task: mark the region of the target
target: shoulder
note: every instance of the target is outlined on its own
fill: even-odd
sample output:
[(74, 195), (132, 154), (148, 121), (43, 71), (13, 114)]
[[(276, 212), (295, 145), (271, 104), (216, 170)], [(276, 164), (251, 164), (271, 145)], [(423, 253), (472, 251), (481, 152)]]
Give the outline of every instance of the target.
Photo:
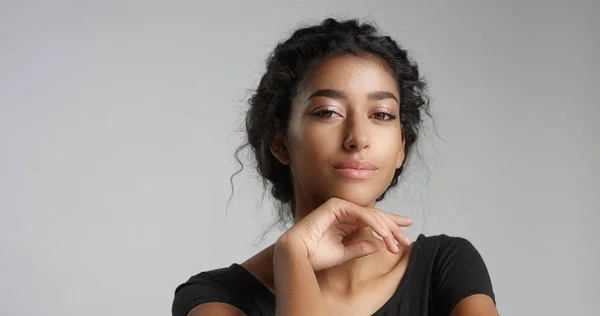
[(242, 267), (237, 264), (233, 264), (228, 267), (224, 267), (216, 269), (204, 271), (193, 276), (176, 288), (172, 308), (172, 314), (175, 316), (185, 316), (195, 307), (204, 303), (225, 303), (233, 306), (242, 311), (248, 315), (256, 314), (256, 302), (265, 296), (261, 289), (250, 276), (246, 273)]
[(417, 237), (417, 241), (421, 242), (431, 247), (440, 246), (450, 246), (459, 244), (470, 244), (469, 240), (465, 238), (458, 236), (452, 236), (444, 234), (432, 235), (427, 236), (423, 234), (421, 234)]
[(460, 256), (468, 256), (469, 259), (473, 260), (477, 260), (481, 257), (479, 252), (472, 242), (465, 238), (457, 236), (451, 236), (443, 234), (428, 236), (422, 234), (418, 236), (416, 243), (419, 244), (419, 248), (421, 255), (427, 257), (433, 263), (439, 263), (450, 258)]
[(192, 308), (202, 303), (215, 302), (231, 301), (236, 292), (234, 286), (236, 282), (232, 282), (234, 278), (234, 274), (231, 266), (210, 270), (204, 271), (192, 276), (185, 282), (177, 286), (175, 290), (175, 294), (172, 307), (172, 315), (177, 316), (184, 316), (188, 314)]
[(462, 259), (463, 262), (467, 261), (477, 261), (477, 263), (483, 264), (483, 259), (479, 251), (471, 241), (465, 238), (457, 236), (451, 236), (444, 234), (429, 236), (420, 235), (418, 239), (422, 244), (422, 248), (430, 252), (434, 256), (433, 260), (437, 263), (451, 263), (447, 260)]
[(188, 291), (192, 288), (201, 289), (204, 291), (211, 291), (217, 289), (217, 288), (229, 291), (234, 291), (236, 287), (236, 273), (234, 270), (234, 265), (211, 270), (204, 271), (192, 276), (185, 282), (179, 285), (175, 290), (175, 295)]
[(417, 238), (417, 242), (422, 257), (426, 257), (432, 266), (433, 269), (440, 273), (450, 270), (455, 274), (462, 270), (477, 269), (487, 275), (488, 271), (483, 259), (479, 251), (472, 242), (465, 238), (457, 236), (451, 236), (444, 234), (429, 236), (421, 235)]
[(476, 250), (473, 244), (467, 239), (462, 237), (446, 235), (447, 234), (429, 235), (420, 234), (414, 243), (417, 250), (415, 256), (419, 257), (421, 261), (425, 261), (431, 264), (435, 261), (438, 261), (442, 257), (462, 251), (471, 251)]
[(432, 293), (436, 309), (441, 311), (445, 314), (449, 314), (460, 301), (472, 295), (483, 294), (490, 297), (495, 305), (495, 297), (489, 273), (483, 258), (472, 242), (465, 238), (440, 234), (442, 235), (428, 236), (420, 235), (417, 240), (420, 244), (424, 254), (428, 257), (431, 269)]

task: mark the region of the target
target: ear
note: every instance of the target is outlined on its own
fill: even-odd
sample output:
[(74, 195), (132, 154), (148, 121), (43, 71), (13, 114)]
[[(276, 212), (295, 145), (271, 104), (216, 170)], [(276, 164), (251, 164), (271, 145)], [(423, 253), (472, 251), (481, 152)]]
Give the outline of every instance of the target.
[(286, 145), (287, 143), (286, 137), (284, 136), (282, 132), (276, 132), (276, 133), (269, 147), (271, 152), (282, 164), (287, 165), (290, 163), (290, 155)]
[(405, 142), (406, 142), (404, 134), (404, 128), (402, 125), (401, 130), (402, 138), (400, 151), (399, 151), (397, 159), (396, 169), (398, 169), (401, 167), (405, 157)]

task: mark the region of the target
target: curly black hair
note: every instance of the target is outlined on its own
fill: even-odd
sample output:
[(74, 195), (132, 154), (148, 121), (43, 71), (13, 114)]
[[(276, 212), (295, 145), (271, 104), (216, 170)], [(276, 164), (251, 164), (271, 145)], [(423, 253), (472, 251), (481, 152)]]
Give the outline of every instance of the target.
[(270, 146), (277, 131), (285, 131), (290, 117), (292, 101), (315, 65), (324, 58), (343, 54), (363, 55), (367, 54), (379, 57), (385, 63), (396, 80), (400, 94), (400, 122), (404, 129), (406, 158), (401, 167), (397, 169), (388, 188), (376, 201), (382, 200), (387, 192), (396, 185), (416, 141), (422, 122), (422, 112), (430, 116), (425, 81), (420, 77), (417, 64), (408, 58), (407, 51), (403, 49), (391, 38), (381, 34), (372, 24), (362, 23), (355, 19), (339, 21), (329, 17), (319, 24), (298, 29), (286, 40), (278, 44), (266, 60), (266, 72), (262, 77), (257, 88), (248, 100), (249, 106), (245, 121), (247, 141), (236, 150), (236, 157), (242, 168), (231, 177), (240, 172), (243, 168), (238, 155), (240, 151), (249, 145), (254, 155), (257, 172), (262, 178), (265, 189), (269, 187), (272, 195), (279, 203), (277, 224), (287, 224), (294, 221), (293, 181), (289, 167), (279, 162), (270, 150)]

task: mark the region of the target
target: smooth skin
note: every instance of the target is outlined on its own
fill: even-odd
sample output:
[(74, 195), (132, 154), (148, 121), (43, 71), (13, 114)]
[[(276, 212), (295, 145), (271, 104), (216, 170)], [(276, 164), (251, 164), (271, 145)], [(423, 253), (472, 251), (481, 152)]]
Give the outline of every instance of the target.
[[(311, 73), (305, 85), (294, 99), (288, 129), (276, 135), (270, 150), (280, 162), (289, 166), (292, 171), (296, 206), (295, 224), (273, 244), (241, 264), (277, 296), (277, 315), (371, 315), (391, 298), (404, 274), (413, 247), (400, 228), (412, 225), (412, 220), (376, 209), (375, 201), (388, 187), (395, 170), (401, 166), (405, 158), (404, 147), (405, 142), (399, 118), (399, 101), (401, 97), (393, 77), (380, 59), (370, 55), (345, 55), (328, 58), (319, 63)], [(472, 295), (460, 301), (451, 316), (488, 316), (499, 315), (492, 299), (485, 295)], [(336, 165), (352, 159), (369, 161), (377, 169), (368, 179), (351, 178), (337, 172)], [(238, 309), (228, 304), (213, 302), (199, 305), (190, 312), (189, 316), (222, 315), (246, 315)], [(373, 232), (377, 233), (383, 240), (374, 237)]]

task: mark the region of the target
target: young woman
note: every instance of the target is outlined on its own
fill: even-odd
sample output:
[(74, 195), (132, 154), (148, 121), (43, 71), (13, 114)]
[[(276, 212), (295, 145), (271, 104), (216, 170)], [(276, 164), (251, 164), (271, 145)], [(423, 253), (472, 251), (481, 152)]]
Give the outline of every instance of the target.
[(268, 60), (267, 69), (251, 99), (246, 121), (248, 141), (255, 155), (258, 173), (270, 184), (272, 195), (285, 206), (294, 224), (275, 243), (241, 264), (203, 272), (192, 277), (176, 289), (172, 312), (174, 316), (239, 315), (426, 315), (481, 316), (498, 314), (489, 274), (481, 256), (469, 241), (458, 237), (421, 235), (412, 243), (400, 228), (412, 225), (412, 220), (376, 209), (375, 205), (397, 182), (417, 137), (423, 114), (427, 114), (428, 106), (424, 93), (425, 84), (419, 76), (417, 65), (409, 60), (405, 51), (389, 37), (380, 35), (373, 26), (353, 20), (345, 21), (328, 19), (317, 25), (299, 29), (287, 40), (276, 47)]

